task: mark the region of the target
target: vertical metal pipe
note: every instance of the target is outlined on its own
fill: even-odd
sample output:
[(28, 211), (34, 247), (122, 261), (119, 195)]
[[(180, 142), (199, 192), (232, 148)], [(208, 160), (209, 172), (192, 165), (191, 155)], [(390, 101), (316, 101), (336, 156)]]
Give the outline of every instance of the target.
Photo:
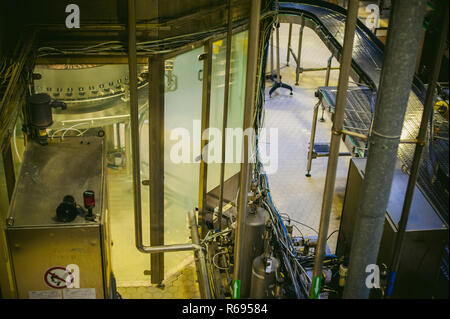
[(226, 59), (225, 72), (224, 95), (223, 117), (222, 126), (222, 144), (221, 159), (220, 172), (219, 209), (218, 213), (219, 227), (218, 226), (220, 232), (222, 225), (223, 197), (224, 187), (224, 181), (226, 146), (226, 135), (225, 133), (227, 125), (228, 119), (229, 97), (230, 72), (231, 64), (232, 31), (232, 11), (231, 0), (228, 0), (228, 26), (226, 42)]
[(276, 30), (276, 47), (277, 57), (276, 61), (277, 75), (277, 82), (280, 83), (281, 83), (280, 64), (280, 40), (279, 31), (280, 25), (281, 24), (277, 23)]
[(313, 276), (313, 280), (311, 288), (311, 298), (318, 298), (321, 284), (323, 260), (325, 252), (329, 223), (332, 205), (338, 160), (340, 143), (344, 120), (346, 102), (349, 76), (351, 69), (353, 42), (356, 27), (358, 8), (358, 0), (350, 0), (345, 26), (345, 30), (340, 67), (339, 78), (336, 101), (335, 114), (333, 123), (326, 177), (323, 196), (321, 215), (318, 239)]
[(200, 235), (202, 239), (205, 236), (207, 231), (204, 217), (206, 210), (207, 178), (207, 172), (208, 164), (206, 160), (209, 140), (207, 137), (203, 140), (203, 134), (209, 129), (210, 121), (210, 112), (211, 90), (211, 80), (212, 58), (213, 51), (212, 48), (212, 40), (210, 40), (204, 45), (205, 52), (202, 56), (203, 62), (203, 69), (202, 108), (201, 131), (201, 154), (199, 180), (199, 201), (198, 205), (199, 211), (199, 217)]
[[(206, 259), (205, 254), (201, 248), (194, 250), (194, 257), (196, 265), (198, 275), (198, 279), (200, 291), (200, 297), (203, 299), (211, 299), (211, 291), (209, 288), (209, 284), (208, 273), (206, 264), (205, 259)], [(198, 231), (198, 224), (197, 224), (194, 211), (189, 211), (188, 216), (189, 221), (189, 225), (191, 232), (191, 236), (192, 244), (196, 245), (196, 246), (200, 245), (200, 239)]]
[(414, 192), (416, 182), (421, 159), (422, 151), (425, 145), (425, 140), (428, 127), (428, 122), (433, 109), (436, 86), (441, 68), (442, 57), (445, 50), (448, 28), (448, 1), (444, 1), (444, 13), (442, 16), (442, 23), (440, 39), (438, 44), (434, 51), (432, 70), (427, 89), (424, 105), (423, 113), (417, 139), (418, 143), (416, 145), (412, 164), (410, 170), (410, 174), (408, 182), (400, 220), (398, 226), (398, 231), (396, 237), (390, 268), (390, 276), (386, 293), (388, 297), (392, 295), (396, 274), (399, 268), (403, 247), (403, 240), (405, 233)]
[(391, 14), (380, 80), (380, 86), (376, 103), (372, 133), (370, 137), (369, 152), (365, 172), (365, 176), (361, 191), (351, 247), (348, 278), (344, 290), (344, 298), (368, 298), (370, 289), (366, 284), (366, 267), (371, 264), (376, 264), (392, 182), (405, 112), (410, 92), (418, 49), (420, 34), (426, 6), (426, 0), (395, 0), (393, 4), (392, 14)]
[(271, 30), (270, 45), (271, 50), (270, 55), (270, 65), (271, 69), (270, 72), (270, 76), (272, 77), (274, 73), (274, 49), (273, 32), (273, 26)]
[(302, 43), (303, 35), (305, 24), (305, 19), (303, 13), (301, 16), (301, 23), (299, 31), (298, 53), (297, 56), (296, 75), (296, 81), (295, 85), (299, 85), (299, 78), (301, 67), (301, 59)]
[(318, 109), (322, 102), (322, 97), (320, 94), (318, 103), (314, 106), (313, 115), (312, 126), (310, 140), (308, 156), (307, 165), (307, 173), (304, 175), (307, 177), (311, 177), (310, 171), (311, 171), (312, 158), (315, 139), (316, 130), (318, 114)]
[[(135, 239), (136, 247), (139, 249), (142, 242), (142, 230), (137, 221), (140, 221), (142, 216), (140, 177), (140, 158), (139, 135), (139, 115), (137, 89), (137, 68), (136, 45), (136, 30), (135, 7), (135, 0), (128, 0), (128, 55), (129, 77), (130, 105), (130, 115), (132, 158), (133, 190), (135, 221)], [(116, 131), (118, 135), (120, 132)]]
[(289, 23), (289, 30), (288, 37), (287, 54), (287, 60), (286, 65), (289, 66), (290, 56), (291, 41), (292, 33), (292, 23)]
[[(247, 60), (246, 79), (245, 102), (243, 125), (244, 132), (247, 128), (252, 128), (252, 123), (255, 101), (258, 52), (259, 42), (260, 20), (261, 0), (252, 0), (250, 10), (251, 14), (250, 18)], [(249, 140), (243, 135), (243, 162), (241, 163), (239, 201), (237, 219), (237, 224), (235, 242), (235, 248), (234, 280), (233, 284), (234, 298), (239, 298), (239, 295), (235, 293), (240, 289), (240, 282), (242, 270), (241, 264), (242, 260), (242, 252), (247, 212), (248, 182), (250, 169), (248, 152), (249, 148)]]
[(327, 67), (325, 81), (325, 86), (326, 88), (329, 84), (330, 74), (333, 56), (334, 55), (330, 56), (330, 57), (327, 62)]

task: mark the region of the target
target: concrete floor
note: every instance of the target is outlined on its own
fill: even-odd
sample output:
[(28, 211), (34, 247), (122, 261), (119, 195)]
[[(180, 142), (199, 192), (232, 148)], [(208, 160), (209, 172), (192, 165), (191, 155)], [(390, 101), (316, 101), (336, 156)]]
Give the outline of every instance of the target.
[[(289, 91), (284, 89), (277, 89), (269, 99), (268, 91), (273, 83), (267, 80), (266, 86), (265, 107), (265, 128), (278, 128), (278, 172), (268, 175), (273, 200), (280, 213), (288, 214), (291, 218), (318, 230), (319, 226), (323, 192), (327, 163), (327, 158), (319, 158), (312, 161), (311, 178), (305, 177), (310, 134), (312, 124), (313, 108), (318, 101), (314, 94), (318, 87), (324, 85), (325, 77), (325, 71), (304, 72), (300, 75), (299, 86), (295, 86), (295, 62), (290, 58), (291, 64), (286, 67), (287, 51), (288, 24), (281, 24), (280, 31), (280, 60), (282, 81), (292, 86), (294, 90), (293, 95), (289, 95)], [(305, 28), (303, 38), (301, 66), (305, 68), (316, 67), (325, 67), (331, 53), (311, 29)], [(340, 217), (345, 189), (349, 161), (349, 157), (341, 157), (339, 161), (336, 181), (336, 185), (329, 230), (329, 234), (339, 228)], [(329, 142), (331, 135), (331, 119), (325, 111), (325, 122), (318, 122), (316, 134), (316, 142)], [(318, 235), (315, 231), (299, 224), (294, 223), (305, 236)], [(329, 86), (337, 86), (339, 70), (335, 70), (331, 72)], [(336, 232), (328, 242), (330, 249), (334, 252), (337, 236)], [(293, 36), (291, 45), (293, 49), (298, 47), (298, 39)], [(292, 34), (298, 34), (299, 25), (293, 25)], [(338, 62), (333, 58), (332, 67), (339, 66)], [(341, 151), (347, 151), (345, 145), (341, 142)], [(294, 235), (299, 235), (299, 231), (294, 228)]]

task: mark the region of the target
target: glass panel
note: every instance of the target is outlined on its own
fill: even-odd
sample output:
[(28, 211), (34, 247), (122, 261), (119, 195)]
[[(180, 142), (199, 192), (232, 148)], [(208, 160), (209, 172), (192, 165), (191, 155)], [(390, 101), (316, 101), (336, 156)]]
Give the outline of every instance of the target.
[[(247, 60), (248, 31), (244, 31), (237, 34), (232, 37), (231, 62), (229, 110), (228, 111), (228, 123), (227, 127), (234, 129), (238, 128), (242, 129), (243, 121), (245, 97), (246, 70)], [(226, 143), (227, 153), (225, 169), (225, 181), (240, 171), (240, 157), (242, 145), (242, 138), (235, 138), (232, 140), (227, 134)], [(234, 160), (230, 161), (229, 152), (231, 149)]]
[[(213, 49), (211, 83), (211, 106), (210, 113), (209, 156), (210, 160), (208, 164), (207, 187), (208, 192), (217, 187), (220, 183), (221, 141), (224, 105), (224, 92), (227, 42), (226, 44), (226, 38), (213, 43)], [(245, 31), (232, 36), (231, 62), (228, 119), (227, 128), (242, 128), (245, 96), (245, 79), (246, 75), (247, 31)], [(225, 181), (240, 171), (240, 164), (237, 159), (240, 153), (242, 142), (240, 136), (237, 135), (234, 139), (226, 138), (226, 150)]]
[[(170, 60), (166, 61), (165, 109), (164, 184), (164, 230), (165, 244), (185, 243), (190, 241), (187, 220), (187, 212), (197, 207), (199, 183), (199, 162), (194, 162), (200, 156), (200, 149), (195, 144), (200, 142), (200, 138), (202, 103), (202, 94), (203, 62), (197, 59), (205, 50), (201, 47), (185, 53), (181, 54)], [(192, 260), (192, 252), (165, 253), (165, 279)], [(179, 134), (183, 132), (189, 142), (183, 155), (188, 155), (185, 161), (177, 161), (171, 153), (179, 147), (183, 141)]]
[[(213, 43), (212, 67), (211, 76), (211, 88), (210, 121), (210, 126), (209, 143), (208, 148), (210, 161), (208, 162), (207, 181), (207, 193), (219, 185), (220, 181), (221, 144), (221, 139), (223, 119), (224, 101), (225, 66), (226, 62), (226, 38)], [(218, 161), (215, 160), (217, 157)]]

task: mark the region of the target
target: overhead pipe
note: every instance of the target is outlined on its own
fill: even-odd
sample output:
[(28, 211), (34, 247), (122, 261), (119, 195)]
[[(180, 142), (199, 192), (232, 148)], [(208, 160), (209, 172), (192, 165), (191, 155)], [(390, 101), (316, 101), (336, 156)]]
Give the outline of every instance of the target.
[(421, 160), (422, 151), (425, 145), (425, 140), (428, 127), (428, 122), (433, 111), (434, 103), (434, 98), (438, 80), (441, 69), (442, 59), (446, 46), (448, 27), (448, 1), (444, 1), (444, 10), (442, 16), (442, 24), (439, 42), (437, 47), (434, 51), (432, 71), (426, 93), (423, 112), (420, 126), (417, 138), (418, 143), (416, 145), (412, 164), (410, 170), (410, 175), (408, 181), (401, 217), (398, 225), (398, 229), (396, 237), (395, 244), (390, 265), (390, 272), (386, 294), (387, 298), (391, 296), (393, 291), (396, 274), (398, 272), (403, 249), (403, 243), (416, 183)]
[(189, 213), (192, 243), (152, 246), (144, 246), (142, 238), (142, 212), (141, 197), (140, 158), (139, 135), (139, 113), (137, 89), (137, 68), (136, 45), (136, 31), (135, 0), (128, 0), (128, 34), (129, 38), (128, 47), (129, 82), (130, 100), (130, 116), (132, 148), (133, 180), (134, 216), (135, 220), (135, 243), (137, 248), (140, 252), (153, 254), (158, 253), (185, 251), (194, 250), (199, 260), (199, 277), (200, 289), (203, 295), (202, 298), (210, 298), (210, 292), (208, 295), (208, 289), (204, 289), (204, 279), (207, 274), (205, 273), (206, 267), (205, 260), (198, 236), (198, 229), (193, 212)]
[[(258, 52), (260, 21), (261, 0), (252, 0), (250, 10), (251, 15), (249, 24), (247, 62), (246, 75), (245, 104), (243, 124), (244, 131), (249, 128), (252, 128), (252, 122), (255, 103)], [(242, 272), (242, 268), (241, 264), (243, 257), (243, 243), (247, 213), (247, 209), (249, 178), (250, 167), (249, 162), (249, 142), (245, 135), (243, 137), (243, 160), (241, 164), (240, 175), (240, 186), (238, 211), (236, 225), (235, 244), (234, 248), (235, 254), (235, 258), (233, 280), (233, 298), (239, 298), (238, 292), (240, 288), (240, 283)]]
[(352, 56), (354, 36), (356, 28), (358, 9), (358, 0), (350, 0), (345, 26), (344, 40), (343, 44), (336, 100), (335, 113), (332, 130), (326, 176), (322, 204), (319, 232), (313, 274), (313, 280), (311, 288), (311, 297), (315, 299), (319, 297), (322, 275), (323, 262), (326, 246), (330, 216), (331, 212), (339, 153), (340, 142), (343, 128), (346, 102), (348, 85), (348, 81), (351, 69)]
[(366, 266), (376, 264), (383, 228), (397, 157), (397, 152), (414, 73), (415, 65), (426, 4), (427, 0), (395, 0), (393, 4), (392, 12), (390, 17), (386, 48), (384, 52), (383, 62), (372, 130), (369, 141), (369, 148), (364, 180), (361, 191), (351, 247), (348, 278), (344, 290), (343, 298), (369, 298), (370, 286), (366, 284), (367, 275)]

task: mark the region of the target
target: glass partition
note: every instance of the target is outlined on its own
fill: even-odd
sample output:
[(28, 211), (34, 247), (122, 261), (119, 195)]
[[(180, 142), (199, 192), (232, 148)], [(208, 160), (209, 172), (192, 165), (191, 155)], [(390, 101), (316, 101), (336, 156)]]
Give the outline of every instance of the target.
[[(242, 129), (244, 112), (247, 59), (248, 35), (248, 31), (243, 31), (233, 36), (232, 41), (231, 63), (230, 86), (230, 101), (228, 113), (228, 123), (227, 127), (231, 129)], [(225, 180), (236, 174), (240, 171), (240, 156), (242, 149), (242, 138), (236, 138), (231, 135), (227, 135), (226, 142), (226, 149), (233, 149), (234, 160), (230, 160), (230, 157), (227, 156), (225, 168)]]
[[(223, 122), (224, 100), (225, 71), (226, 63), (226, 50), (227, 46), (226, 39), (213, 42), (213, 50), (211, 80), (210, 136), (210, 156), (219, 159), (219, 161), (208, 162), (207, 190), (208, 192), (220, 185), (221, 138), (221, 134), (224, 134), (222, 127)], [(245, 97), (245, 84), (246, 72), (248, 32), (244, 31), (232, 36), (229, 99), (227, 128), (232, 129), (242, 129)], [(226, 159), (224, 179), (225, 181), (240, 171), (240, 166), (239, 157), (241, 153), (242, 141), (239, 135), (231, 135), (235, 132), (231, 130), (226, 130)]]
[[(203, 61), (199, 61), (199, 57), (204, 51), (203, 46), (177, 56), (173, 59), (166, 60), (164, 106), (164, 124), (165, 128), (164, 153), (164, 244), (176, 244), (189, 242), (189, 230), (187, 220), (187, 212), (197, 207), (198, 200), (199, 180), (200, 133), (201, 127), (202, 103), (203, 71)], [(165, 253), (165, 279), (192, 260), (192, 252)]]

